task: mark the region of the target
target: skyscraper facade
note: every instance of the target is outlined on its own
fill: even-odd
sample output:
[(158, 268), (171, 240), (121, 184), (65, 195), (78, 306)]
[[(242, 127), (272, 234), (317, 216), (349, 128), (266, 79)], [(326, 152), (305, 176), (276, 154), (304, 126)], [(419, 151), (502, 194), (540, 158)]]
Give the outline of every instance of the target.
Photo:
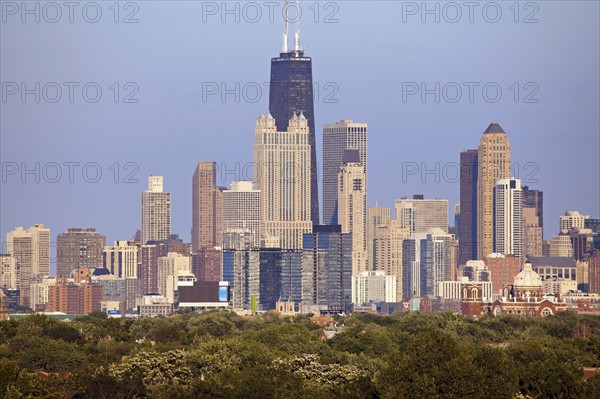
[(73, 271), (83, 267), (94, 268), (101, 268), (103, 260), (102, 255), (103, 250), (106, 245), (106, 237), (98, 233), (95, 229), (91, 228), (84, 229), (80, 228), (69, 228), (66, 233), (62, 233), (57, 236), (57, 276), (61, 276), (70, 277)]
[(253, 189), (252, 182), (244, 181), (235, 181), (231, 183), (231, 189), (223, 191), (223, 232), (234, 230), (249, 230), (252, 234), (253, 239), (252, 244), (254, 248), (258, 248), (260, 244), (260, 191)]
[(156, 241), (168, 239), (171, 232), (171, 194), (163, 191), (163, 176), (149, 176), (148, 183), (148, 188), (141, 196), (141, 245), (145, 244), (149, 241)]
[(540, 190), (531, 189), (527, 186), (522, 186), (523, 196), (523, 208), (534, 208), (536, 215), (538, 219), (538, 227), (543, 228), (544, 224), (543, 223), (543, 192)]
[(377, 205), (376, 206), (369, 208), (367, 212), (367, 248), (368, 270), (376, 270), (376, 264), (374, 254), (376, 232), (378, 228), (386, 226), (391, 219), (391, 208), (381, 207)]
[(501, 179), (510, 179), (510, 143), (505, 132), (498, 123), (491, 123), (481, 137), (478, 149), (477, 202), (477, 259), (483, 259), (483, 257), (493, 252), (494, 238), (494, 214), (493, 210), (494, 194), (494, 188), (497, 181)]
[(401, 227), (397, 220), (389, 220), (385, 226), (377, 227), (375, 235), (374, 253), (375, 263), (375, 270), (382, 271), (391, 276), (396, 276), (396, 287), (395, 291), (397, 296), (393, 302), (398, 302), (402, 300), (403, 296), (403, 241), (410, 238), (410, 233), (409, 228)]
[(5, 288), (8, 289), (15, 289), (17, 285), (17, 271), (14, 256), (7, 254), (0, 254), (0, 291)]
[(395, 201), (396, 221), (397, 219), (401, 227), (405, 227), (410, 229), (411, 234), (418, 233), (424, 233), (433, 228), (438, 228), (442, 230), (446, 233), (448, 232), (448, 200), (442, 199), (425, 199), (420, 196), (415, 195), (413, 199), (403, 198)]
[(589, 216), (582, 215), (577, 211), (566, 211), (565, 214), (559, 217), (559, 221), (560, 233), (568, 233), (572, 228), (583, 229), (585, 226), (585, 219), (589, 218)]
[(211, 248), (221, 245), (222, 223), (222, 190), (217, 186), (216, 181), (217, 166), (215, 162), (199, 162), (195, 170), (192, 181), (192, 249), (195, 252), (203, 248)]
[(115, 243), (111, 246), (105, 246), (103, 253), (103, 267), (109, 270), (114, 275), (121, 278), (130, 278), (137, 279), (139, 278), (138, 267), (138, 246), (133, 242), (122, 240), (113, 242)]
[(478, 173), (478, 150), (467, 150), (460, 153), (460, 215), (459, 238), (459, 265), (465, 265), (468, 260), (473, 260), (477, 259), (477, 195)]
[(40, 223), (30, 226), (28, 230), (18, 227), (6, 235), (7, 249), (7, 253), (14, 258), (16, 273), (16, 288), (20, 290), (20, 300), (22, 305), (29, 306), (30, 286), (32, 279), (39, 277), (47, 277), (50, 273), (50, 230)]
[(511, 179), (501, 179), (497, 181), (494, 193), (494, 252), (506, 255), (513, 255), (524, 262), (523, 239), (523, 227), (522, 208), (523, 202), (522, 197), (521, 180), (513, 178)]
[(287, 17), (286, 20), (286, 33), (284, 33), (284, 41), (283, 52), (277, 57), (271, 59), (270, 89), (269, 98), (269, 111), (274, 118), (279, 132), (286, 132), (292, 117), (297, 114), (303, 114), (307, 121), (307, 141), (310, 153), (310, 165), (308, 170), (310, 174), (310, 220), (315, 224), (319, 224), (318, 182), (317, 178), (315, 126), (312, 72), (312, 59), (304, 55), (304, 50), (300, 49), (299, 40), (299, 30), (296, 31), (296, 42), (294, 50), (288, 52), (287, 43)]
[(312, 225), (311, 218), (311, 182), (310, 178), (311, 150), (308, 139), (309, 135), (308, 121), (302, 114), (293, 116), (286, 131), (277, 131), (276, 120), (270, 114), (267, 116), (261, 115), (256, 124), (255, 133), (254, 156), (254, 188), (261, 192), (261, 244), (287, 249), (302, 249), (302, 235), (311, 232)]
[(352, 254), (353, 270), (353, 275), (357, 275), (363, 271), (367, 271), (366, 228), (366, 177), (364, 167), (360, 161), (358, 150), (346, 150), (344, 156), (343, 162), (338, 173), (338, 192), (337, 196), (338, 202), (338, 223), (341, 227), (342, 233), (351, 233), (353, 240), (353, 250)]
[(341, 120), (340, 122), (324, 126), (323, 131), (323, 199), (322, 207), (323, 211), (323, 224), (338, 224), (337, 200), (338, 188), (338, 173), (343, 162), (345, 150), (349, 149), (358, 150), (359, 158), (365, 170), (365, 177), (367, 174), (367, 133), (368, 127), (366, 123), (358, 123), (351, 120)]
[(420, 247), (420, 295), (434, 297), (440, 296), (438, 282), (451, 280), (453, 270), (452, 259), (452, 245), (453, 237), (442, 230), (438, 228), (434, 228), (426, 233), (426, 238), (421, 240)]

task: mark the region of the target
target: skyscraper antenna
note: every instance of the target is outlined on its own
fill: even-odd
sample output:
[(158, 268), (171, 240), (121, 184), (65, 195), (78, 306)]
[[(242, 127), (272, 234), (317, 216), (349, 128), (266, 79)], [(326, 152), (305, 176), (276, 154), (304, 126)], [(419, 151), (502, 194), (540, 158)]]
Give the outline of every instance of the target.
[(296, 14), (295, 29), (296, 27), (295, 33), (294, 46), (296, 51), (300, 51), (300, 18), (301, 14), (299, 0), (296, 0)]
[(284, 28), (283, 37), (282, 50), (283, 54), (288, 52), (288, 1), (286, 0), (284, 4), (284, 8), (285, 12), (284, 15)]

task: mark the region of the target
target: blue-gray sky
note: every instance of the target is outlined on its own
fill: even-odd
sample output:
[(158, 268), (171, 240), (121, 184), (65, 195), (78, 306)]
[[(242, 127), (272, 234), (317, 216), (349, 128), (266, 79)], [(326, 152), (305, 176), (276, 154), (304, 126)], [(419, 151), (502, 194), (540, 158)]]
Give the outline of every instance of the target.
[[(149, 174), (165, 176), (165, 189), (172, 193), (172, 230), (189, 242), (191, 223), (191, 179), (197, 160), (214, 160), (248, 178), (244, 164), (251, 162), (255, 118), (268, 109), (268, 89), (263, 85), (262, 96), (256, 100), (255, 87), (269, 80), (270, 59), (281, 51), (281, 6), (276, 6), (274, 21), (269, 20), (269, 6), (264, 2), (226, 2), (232, 14), (223, 13), (223, 2), (177, 1), (121, 2), (116, 24), (113, 1), (81, 2), (74, 8), (73, 23), (69, 22), (69, 9), (61, 6), (62, 16), (57, 20), (56, 9), (44, 2), (27, 1), (29, 8), (40, 7), (40, 23), (21, 9), (21, 2), (2, 1), (0, 65), (2, 86), (0, 154), (4, 172), (0, 196), (0, 235), (17, 226), (43, 223), (51, 228), (53, 237), (71, 227), (95, 227), (110, 240), (130, 238), (139, 226), (139, 202)], [(517, 16), (513, 2), (476, 3), (470, 23), (469, 9), (459, 1), (460, 19), (456, 7), (428, 1), (428, 9), (440, 8), (439, 23), (433, 14), (422, 14), (422, 3), (382, 1), (302, 2), (301, 43), (313, 60), (313, 74), (318, 97), (315, 107), (318, 147), (321, 152), (321, 126), (344, 118), (369, 123), (369, 204), (392, 206), (394, 199), (418, 193), (458, 203), (459, 184), (453, 181), (460, 151), (477, 147), (480, 136), (491, 121), (498, 121), (508, 134), (517, 176), (545, 193), (546, 238), (558, 231), (558, 216), (569, 208), (599, 217), (600, 83), (599, 3), (595, 1), (544, 1), (519, 3)], [(439, 82), (442, 95), (438, 104), (431, 93), (422, 101), (419, 94), (402, 97), (414, 83), (432, 88)], [(242, 89), (238, 103), (233, 94), (202, 97), (211, 82), (234, 89), (237, 81)], [(432, 174), (402, 176), (402, 164), (433, 169), (439, 163), (440, 181)], [(9, 95), (23, 81), (30, 88), (40, 81), (40, 104), (29, 94), (22, 103), (20, 93)], [(103, 169), (99, 182), (90, 184), (81, 175), (83, 165), (94, 162)], [(102, 90), (102, 98), (93, 104), (82, 97), (82, 86), (95, 81)], [(40, 162), (40, 183), (35, 182), (35, 175), (10, 175), (13, 166), (33, 167)], [(78, 82), (71, 104), (65, 82)], [(62, 97), (54, 104), (55, 88), (49, 81), (62, 85)], [(67, 162), (79, 162), (71, 183)], [(133, 170), (139, 183), (124, 183), (125, 176)], [(94, 19), (97, 7), (103, 12), (97, 24), (85, 21), (82, 10), (88, 20)], [(54, 184), (55, 164), (61, 165), (63, 176)], [(122, 101), (138, 87), (135, 104)], [(502, 88), (502, 96), (493, 104), (494, 86)], [(468, 95), (468, 82), (476, 83), (472, 103)], [(235, 177), (232, 171), (218, 183), (225, 186)], [(454, 102), (456, 84), (462, 87), (462, 97)], [(89, 164), (87, 179), (94, 180), (95, 166)], [(119, 101), (114, 103), (115, 82), (119, 82)], [(136, 164), (140, 170), (124, 169), (128, 161)], [(131, 13), (138, 23), (122, 23)], [(121, 171), (115, 184), (115, 162)], [(94, 88), (89, 86), (88, 100), (94, 97)], [(481, 89), (488, 83), (487, 101)]]

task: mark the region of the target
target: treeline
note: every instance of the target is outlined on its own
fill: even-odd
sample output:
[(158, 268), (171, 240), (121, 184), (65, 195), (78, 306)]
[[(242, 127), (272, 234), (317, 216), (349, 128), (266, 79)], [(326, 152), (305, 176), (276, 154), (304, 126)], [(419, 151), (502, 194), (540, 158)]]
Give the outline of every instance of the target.
[(423, 315), (414, 313), (389, 316), (357, 315), (336, 320), (341, 332), (326, 340), (324, 330), (305, 316), (283, 317), (270, 313), (255, 317), (242, 317), (230, 311), (179, 314), (172, 317), (132, 320), (110, 319), (98, 312), (67, 323), (34, 314), (21, 320), (0, 322), (0, 398), (7, 398), (304, 398), (565, 398), (600, 398), (600, 378), (583, 379), (583, 367), (600, 367), (600, 318), (563, 312), (551, 317), (534, 319), (499, 317), (474, 320), (448, 313)]

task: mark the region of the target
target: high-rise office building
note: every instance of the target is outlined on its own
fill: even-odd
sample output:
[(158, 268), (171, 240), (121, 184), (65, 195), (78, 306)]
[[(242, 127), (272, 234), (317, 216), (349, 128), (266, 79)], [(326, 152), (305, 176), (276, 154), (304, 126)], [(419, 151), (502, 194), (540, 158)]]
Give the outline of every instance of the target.
[(542, 227), (539, 226), (539, 217), (536, 208), (530, 207), (523, 207), (523, 214), (524, 236), (524, 252), (525, 256), (539, 257), (543, 256), (543, 232)]
[(106, 245), (106, 237), (100, 234), (94, 228), (69, 228), (66, 233), (62, 233), (57, 236), (57, 276), (71, 277), (72, 272), (82, 267), (93, 268), (102, 268), (102, 254), (103, 250)]
[(185, 243), (176, 235), (171, 235), (168, 239), (159, 241), (148, 241), (146, 244), (139, 247), (138, 257), (139, 265), (139, 277), (140, 283), (139, 288), (142, 294), (156, 294), (158, 291), (157, 278), (158, 280), (158, 258), (166, 256), (170, 253), (177, 253), (186, 257), (190, 256), (191, 250), (191, 244)]
[(523, 196), (523, 208), (535, 208), (535, 213), (538, 219), (538, 227), (543, 228), (543, 192), (540, 190), (531, 189), (527, 186), (522, 186)]
[(257, 249), (260, 245), (260, 191), (253, 189), (252, 182), (244, 181), (235, 181), (231, 183), (231, 189), (223, 191), (223, 232), (234, 230), (247, 230), (251, 232), (253, 237), (252, 246)]
[(446, 233), (448, 232), (448, 200), (442, 199), (425, 199), (420, 195), (414, 195), (412, 199), (403, 198), (395, 201), (395, 217), (398, 221), (401, 227), (410, 228), (411, 234), (418, 233), (424, 233), (433, 228), (438, 228), (442, 230)]
[(568, 233), (572, 228), (583, 229), (585, 226), (585, 220), (590, 216), (582, 215), (577, 211), (566, 211), (564, 215), (560, 215), (559, 222), (560, 233)]
[(302, 235), (311, 232), (312, 225), (311, 218), (311, 183), (310, 179), (311, 151), (308, 138), (309, 134), (308, 120), (301, 113), (299, 117), (295, 113), (290, 121), (286, 131), (277, 131), (276, 120), (269, 114), (268, 116), (261, 115), (257, 121), (255, 130), (254, 159), (254, 188), (261, 192), (261, 246), (277, 247), (287, 249), (300, 249), (302, 245)]
[(111, 274), (121, 278), (139, 278), (138, 267), (138, 248), (134, 242), (122, 240), (113, 242), (115, 243), (111, 246), (105, 246), (103, 252), (103, 267), (109, 270)]
[(426, 233), (426, 237), (420, 241), (420, 292), (421, 296), (426, 296), (435, 297), (439, 296), (439, 281), (450, 281), (453, 273), (452, 256), (452, 248), (453, 236), (438, 228), (433, 228)]
[(402, 275), (402, 294), (403, 298), (408, 299), (421, 296), (420, 267), (420, 251), (421, 237), (407, 239), (402, 241), (402, 266), (403, 270)]
[(397, 220), (389, 220), (385, 225), (377, 228), (374, 241), (374, 248), (375, 270), (382, 271), (389, 276), (396, 276), (396, 285), (395, 291), (397, 296), (393, 302), (400, 302), (403, 297), (403, 241), (410, 238), (410, 233), (409, 228), (401, 227)]
[(306, 118), (307, 132), (307, 143), (310, 155), (308, 168), (310, 193), (309, 199), (310, 207), (310, 220), (315, 224), (319, 224), (318, 182), (317, 178), (315, 126), (312, 73), (312, 59), (306, 56), (300, 46), (299, 37), (299, 17), (296, 23), (296, 30), (293, 50), (288, 50), (288, 19), (286, 15), (282, 51), (279, 56), (271, 59), (271, 65), (269, 103), (269, 110), (277, 125), (276, 131), (283, 132), (288, 131), (289, 121), (296, 115), (302, 114)]
[(386, 226), (391, 219), (391, 208), (387, 208), (376, 205), (376, 206), (369, 208), (367, 212), (367, 248), (368, 270), (376, 270), (376, 264), (374, 254), (376, 232), (378, 228)]
[(477, 259), (483, 259), (483, 257), (493, 252), (494, 238), (494, 212), (493, 208), (494, 196), (494, 188), (497, 181), (501, 179), (506, 179), (510, 178), (510, 143), (505, 132), (498, 123), (491, 123), (481, 137), (478, 149), (477, 200)]
[(20, 296), (21, 304), (25, 306), (29, 306), (29, 298), (31, 279), (38, 277), (47, 277), (50, 273), (50, 230), (40, 223), (30, 226), (28, 230), (18, 227), (6, 235), (7, 241), (7, 253), (14, 258), (16, 273), (16, 288), (20, 290)]
[(367, 271), (366, 228), (366, 178), (364, 166), (361, 164), (358, 150), (346, 150), (344, 154), (344, 159), (342, 164), (338, 173), (338, 193), (337, 197), (338, 201), (338, 223), (341, 227), (342, 233), (351, 233), (353, 238), (353, 250), (352, 254), (353, 264), (353, 276), (363, 271)]
[(322, 226), (314, 226), (313, 233), (305, 234), (303, 238), (302, 269), (302, 302), (306, 305), (317, 309), (322, 312), (337, 313), (350, 312), (352, 308), (352, 239), (351, 234), (343, 234), (339, 225), (324, 225)]
[(149, 176), (148, 183), (148, 189), (141, 194), (141, 244), (143, 245), (150, 241), (154, 241), (165, 240), (169, 238), (171, 233), (171, 194), (167, 192), (163, 192), (163, 176)]
[(477, 195), (478, 173), (478, 151), (473, 149), (461, 152), (460, 157), (460, 215), (459, 238), (459, 265), (465, 265), (468, 260), (473, 260), (477, 259)]
[(162, 256), (158, 258), (157, 288), (160, 295), (166, 296), (168, 286), (167, 282), (169, 276), (177, 276), (178, 272), (191, 272), (190, 256), (184, 256), (178, 253), (171, 252), (166, 255), (168, 256)]
[(217, 247), (221, 245), (222, 223), (222, 195), (223, 189), (217, 186), (216, 181), (217, 166), (215, 162), (199, 162), (193, 176), (192, 189), (193, 193), (192, 197), (192, 246), (194, 253), (200, 249)]
[(248, 278), (250, 257), (250, 253), (254, 245), (254, 238), (253, 233), (249, 230), (226, 230), (223, 234), (222, 269), (223, 281), (228, 281), (231, 289), (231, 296), (234, 309), (247, 309), (249, 305), (249, 282)]
[(512, 178), (510, 179), (501, 179), (497, 181), (494, 193), (494, 252), (506, 255), (514, 255), (524, 262), (523, 239), (523, 225), (522, 210), (523, 202), (522, 197), (521, 180)]
[(351, 120), (341, 120), (340, 122), (323, 126), (323, 201), (322, 205), (323, 213), (323, 224), (339, 224), (338, 217), (338, 173), (344, 161), (344, 154), (346, 149), (358, 150), (360, 162), (363, 166), (365, 171), (365, 181), (368, 172), (367, 153), (367, 135), (368, 127), (366, 123), (358, 123)]

